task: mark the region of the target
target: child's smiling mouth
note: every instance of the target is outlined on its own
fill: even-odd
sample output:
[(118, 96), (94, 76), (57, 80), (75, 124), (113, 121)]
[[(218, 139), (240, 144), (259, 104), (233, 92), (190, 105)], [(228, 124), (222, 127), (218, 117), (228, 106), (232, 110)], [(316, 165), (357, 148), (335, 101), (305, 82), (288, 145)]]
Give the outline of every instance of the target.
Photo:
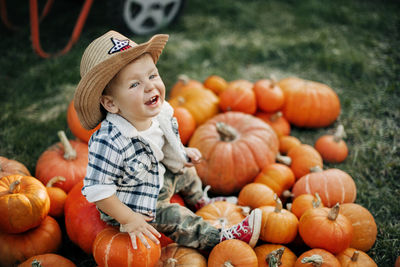
[(147, 105), (152, 105), (157, 103), (159, 99), (159, 97), (160, 96), (156, 95), (152, 97), (146, 102), (144, 103)]

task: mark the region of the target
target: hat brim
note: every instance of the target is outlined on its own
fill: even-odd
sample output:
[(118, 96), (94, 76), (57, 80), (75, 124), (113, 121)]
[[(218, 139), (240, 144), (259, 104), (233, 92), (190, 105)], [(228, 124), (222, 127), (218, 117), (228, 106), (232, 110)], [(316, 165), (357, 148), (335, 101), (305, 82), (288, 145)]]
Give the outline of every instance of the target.
[(77, 112), (79, 120), (85, 129), (90, 130), (94, 128), (104, 119), (104, 115), (101, 111), (100, 104), (100, 98), (105, 87), (118, 72), (125, 66), (137, 58), (145, 53), (149, 53), (152, 57), (154, 63), (157, 63), (160, 55), (168, 40), (168, 35), (163, 34), (159, 34), (153, 36), (149, 41), (132, 47), (113, 56), (108, 59), (101, 62), (94, 67), (85, 75), (81, 79), (76, 89), (74, 97), (74, 106)]

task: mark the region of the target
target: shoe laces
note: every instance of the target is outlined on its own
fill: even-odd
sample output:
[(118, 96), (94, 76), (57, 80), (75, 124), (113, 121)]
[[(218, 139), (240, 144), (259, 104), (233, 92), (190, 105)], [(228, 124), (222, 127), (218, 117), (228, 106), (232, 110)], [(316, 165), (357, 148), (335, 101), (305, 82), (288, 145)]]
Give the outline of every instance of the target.
[(236, 234), (237, 237), (241, 237), (242, 233), (247, 233), (249, 232), (248, 227), (244, 226), (243, 222), (240, 223), (231, 227), (232, 228), (225, 229), (225, 222), (223, 222), (222, 226), (221, 237), (221, 241), (223, 238), (228, 239), (234, 239)]

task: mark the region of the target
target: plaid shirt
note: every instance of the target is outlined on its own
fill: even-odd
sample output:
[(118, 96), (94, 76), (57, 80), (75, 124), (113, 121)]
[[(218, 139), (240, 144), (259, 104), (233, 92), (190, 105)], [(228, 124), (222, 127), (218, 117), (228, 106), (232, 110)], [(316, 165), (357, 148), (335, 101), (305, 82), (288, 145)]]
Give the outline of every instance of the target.
[[(111, 196), (114, 194), (125, 204), (136, 212), (155, 218), (156, 214), (156, 204), (160, 188), (159, 179), (159, 164), (148, 142), (138, 134), (137, 130), (126, 120), (118, 115), (109, 113), (98, 131), (93, 134), (89, 142), (89, 162), (82, 192), (90, 202), (95, 202)], [(176, 119), (172, 116), (173, 110), (166, 101), (162, 110), (156, 118), (164, 135), (166, 141), (163, 147), (165, 166), (175, 172), (182, 168), (187, 158), (179, 138)], [(169, 166), (169, 162), (174, 162), (173, 164)]]

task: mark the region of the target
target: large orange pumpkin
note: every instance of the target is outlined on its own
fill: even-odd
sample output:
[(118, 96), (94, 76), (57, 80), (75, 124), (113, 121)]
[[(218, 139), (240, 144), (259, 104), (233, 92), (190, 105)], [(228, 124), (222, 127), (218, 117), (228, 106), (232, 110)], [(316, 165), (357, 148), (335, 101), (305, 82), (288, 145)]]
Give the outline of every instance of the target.
[(20, 233), (26, 231), (39, 225), (48, 214), (50, 206), (50, 200), (45, 187), (40, 181), (33, 177), (15, 174), (15, 175), (4, 176), (0, 178), (0, 230), (5, 233)]
[(42, 153), (37, 161), (35, 177), (42, 181), (44, 185), (47, 184), (49, 180), (56, 176), (61, 176), (66, 178), (66, 181), (57, 182), (53, 185), (62, 188), (67, 193), (71, 190), (73, 186), (84, 178), (86, 174), (86, 169), (88, 162), (88, 145), (84, 142), (72, 140), (68, 140), (63, 131), (59, 131), (58, 135), (61, 141), (51, 146)]
[(226, 240), (218, 244), (212, 249), (208, 259), (208, 267), (258, 267), (258, 260), (256, 255), (253, 249), (246, 243), (240, 240), (236, 239), (229, 239), (231, 240)]
[(202, 161), (196, 165), (196, 169), (203, 183), (211, 186), (211, 191), (222, 194), (230, 194), (238, 191), (246, 184), (251, 182), (265, 166), (274, 162), (278, 149), (278, 139), (275, 133), (270, 126), (261, 120), (250, 115), (238, 112), (225, 112), (216, 116), (204, 124), (197, 128), (190, 141), (189, 146), (198, 148), (202, 154)]
[(277, 86), (275, 81), (266, 79), (262, 79), (255, 82), (253, 89), (255, 93), (257, 101), (257, 105), (260, 110), (267, 112), (275, 112), (281, 109), (284, 103), (284, 96), (283, 92), (279, 86)]
[[(262, 245), (255, 247), (254, 250), (257, 256), (258, 260), (258, 267), (267, 267), (271, 266), (288, 267), (292, 267), (297, 259), (296, 255), (288, 248), (286, 246), (278, 244), (262, 244)], [(276, 265), (272, 264), (276, 261)], [(270, 261), (273, 261), (270, 266)]]
[(7, 234), (3, 232), (0, 232), (0, 252), (1, 266), (13, 266), (26, 260), (32, 256), (47, 253), (52, 253), (57, 251), (61, 244), (62, 239), (62, 235), (60, 227), (56, 220), (49, 216), (47, 216), (38, 227), (29, 230), (23, 233), (17, 234)]
[(371, 257), (368, 256), (365, 252), (356, 250), (357, 249), (351, 248), (347, 248), (347, 249), (337, 255), (336, 257), (339, 261), (342, 267), (378, 267), (378, 266)]
[(133, 249), (129, 234), (127, 233), (119, 232), (115, 227), (108, 227), (99, 232), (93, 244), (93, 256), (99, 267), (129, 267), (127, 266), (144, 267), (155, 266), (161, 255), (161, 249), (160, 244), (156, 244), (145, 236), (150, 247), (151, 248), (146, 248), (141, 241), (137, 238), (137, 249)]
[(20, 267), (30, 267), (34, 266), (41, 267), (55, 267), (53, 266), (62, 267), (76, 267), (76, 265), (70, 260), (60, 255), (52, 253), (45, 253), (47, 254), (42, 254), (33, 256), (28, 259), (22, 263), (17, 266)]
[(341, 110), (338, 96), (331, 88), (324, 84), (293, 77), (289, 77), (279, 81), (278, 85), (283, 91), (285, 100), (282, 109), (282, 111), (285, 117), (290, 123), (300, 127), (324, 127), (328, 126), (336, 120), (339, 115)]
[(311, 248), (320, 248), (325, 249), (330, 252), (336, 254), (344, 250), (349, 247), (352, 240), (353, 232), (353, 227), (349, 219), (348, 219), (343, 215), (339, 214), (339, 203), (332, 208), (316, 208), (305, 211), (299, 222), (299, 233), (304, 242)]
[(182, 74), (178, 76), (178, 80), (177, 81), (170, 90), (169, 93), (169, 99), (171, 99), (181, 94), (181, 93), (191, 89), (192, 88), (197, 88), (204, 89), (204, 88), (203, 84), (199, 81), (192, 79), (190, 79), (187, 75), (183, 74)]
[(250, 81), (244, 80), (234, 80), (236, 81), (229, 82), (227, 88), (223, 92), (219, 94), (219, 100), (220, 98), (219, 106), (222, 111), (237, 111), (249, 114), (253, 114), (256, 112), (257, 108), (256, 96), (253, 90), (253, 85)]
[(339, 169), (332, 168), (323, 171), (320, 169), (314, 169), (314, 172), (308, 174), (300, 178), (293, 187), (292, 192), (296, 197), (302, 194), (313, 194), (318, 193), (324, 205), (328, 207), (331, 207), (337, 203), (351, 203), (355, 201), (357, 192), (355, 183), (351, 176)]
[(31, 176), (30, 172), (29, 171), (26, 167), (25, 165), (18, 161), (10, 159), (0, 156), (0, 178), (4, 176), (15, 174), (18, 174), (26, 176)]
[(182, 267), (186, 266), (197, 267), (207, 267), (207, 261), (205, 257), (195, 249), (181, 246), (175, 243), (173, 243), (161, 249), (161, 257), (155, 267)]
[(339, 125), (336, 131), (333, 135), (329, 134), (324, 135), (318, 138), (314, 145), (315, 149), (320, 153), (322, 157), (325, 162), (334, 163), (339, 163), (343, 161), (347, 158), (348, 154), (348, 149), (347, 145), (343, 139), (345, 135), (343, 125)]
[(323, 160), (321, 156), (317, 150), (311, 146), (306, 144), (302, 144), (292, 148), (288, 151), (287, 156), (291, 159), (291, 163), (290, 167), (295, 175), (296, 179), (298, 179), (311, 171), (310, 169), (317, 166), (321, 168), (323, 167)]
[(340, 263), (336, 257), (331, 253), (330, 252), (323, 249), (316, 248), (307, 251), (301, 254), (297, 259), (295, 263), (294, 267), (342, 267)]
[(279, 163), (273, 163), (264, 167), (262, 170), (257, 176), (254, 181), (256, 183), (261, 183), (266, 185), (272, 189), (278, 196), (282, 195), (283, 191), (290, 189), (294, 185), (295, 181), (295, 177), (291, 169), (287, 166), (283, 164)]
[(274, 191), (268, 186), (264, 184), (260, 183), (249, 183), (242, 188), (239, 193), (238, 198), (238, 204), (242, 206), (248, 206), (253, 209), (263, 206), (270, 205), (275, 205), (274, 196)]
[(73, 135), (82, 141), (88, 143), (89, 140), (92, 134), (100, 128), (100, 124), (95, 127), (94, 129), (90, 130), (85, 129), (80, 122), (76, 111), (74, 107), (74, 101), (72, 100), (69, 105), (67, 111), (67, 124)]
[(228, 202), (222, 201), (218, 201), (207, 205), (196, 211), (196, 215), (200, 216), (206, 221), (216, 228), (229, 227), (241, 222), (245, 217), (244, 212), (242, 208), (234, 204)]

